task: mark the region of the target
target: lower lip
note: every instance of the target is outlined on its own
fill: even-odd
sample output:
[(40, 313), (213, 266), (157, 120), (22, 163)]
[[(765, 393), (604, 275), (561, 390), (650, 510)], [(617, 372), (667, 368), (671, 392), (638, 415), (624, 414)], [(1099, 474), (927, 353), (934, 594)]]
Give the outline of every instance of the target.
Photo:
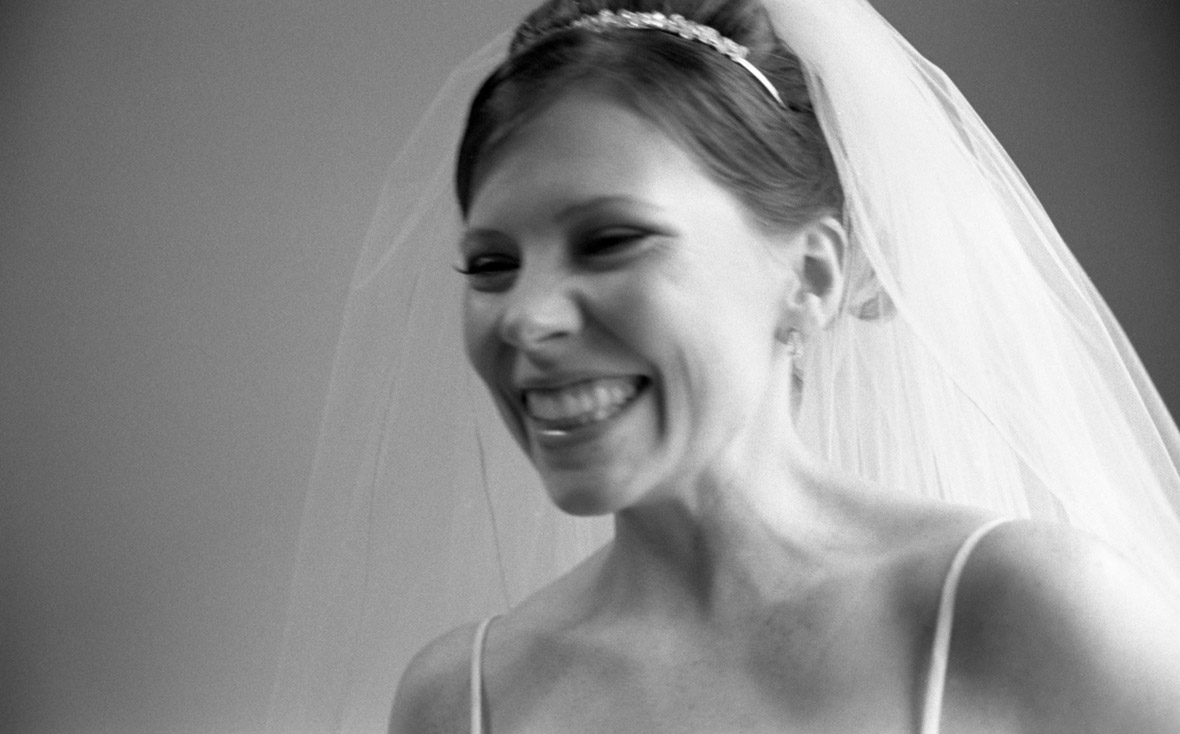
[(544, 448), (564, 448), (599, 438), (602, 432), (627, 413), (645, 396), (649, 385), (644, 383), (639, 389), (637, 393), (620, 409), (608, 417), (583, 425), (567, 429), (549, 429), (541, 427), (534, 419), (526, 419), (531, 427), (535, 441)]

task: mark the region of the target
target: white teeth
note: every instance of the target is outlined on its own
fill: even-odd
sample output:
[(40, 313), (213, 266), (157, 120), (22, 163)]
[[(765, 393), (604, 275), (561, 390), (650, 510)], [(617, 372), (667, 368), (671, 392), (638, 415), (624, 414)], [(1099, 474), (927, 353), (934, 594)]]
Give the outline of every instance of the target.
[(525, 391), (525, 406), (530, 417), (544, 423), (551, 428), (565, 429), (584, 425), (610, 417), (623, 408), (638, 392), (639, 378), (607, 378), (585, 381), (555, 389), (534, 389)]

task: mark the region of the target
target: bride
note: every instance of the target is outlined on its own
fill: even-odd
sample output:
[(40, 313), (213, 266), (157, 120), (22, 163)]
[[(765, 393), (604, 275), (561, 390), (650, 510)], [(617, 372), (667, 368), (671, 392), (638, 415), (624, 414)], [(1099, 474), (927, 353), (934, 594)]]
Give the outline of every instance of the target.
[[(953, 88), (860, 0), (676, 1), (549, 0), (516, 29), (511, 49), (472, 101), (456, 164), (463, 340), (468, 359), (553, 504), (568, 515), (609, 517), (614, 536), (599, 550), (507, 611), (443, 634), (415, 657), (399, 684), (390, 731), (575, 731), (1170, 732), (1180, 729), (1180, 489), (1177, 432), (1117, 326), (1004, 154)], [(532, 555), (557, 554), (566, 537), (540, 529), (532, 513), (497, 511), (498, 491), (519, 493), (494, 444), (477, 437), (474, 454), (490, 513), (500, 587), (515, 588), (513, 544), (528, 536)], [(387, 428), (405, 430), (388, 404), (355, 464), (367, 484), (391, 467)], [(414, 359), (437, 371), (446, 356), (406, 346), (431, 343), (431, 325), (405, 327), (395, 377), (377, 380), (386, 396)], [(404, 248), (438, 221), (418, 211), (395, 243)], [(447, 501), (425, 482), (406, 506)], [(372, 599), (333, 601), (372, 618)], [(407, 324), (424, 313), (412, 299), (397, 312)], [(362, 264), (357, 276), (383, 269), (388, 252)], [(449, 544), (464, 547), (463, 523), (452, 523)], [(424, 603), (401, 592), (402, 615)], [(382, 558), (362, 543), (370, 569)]]

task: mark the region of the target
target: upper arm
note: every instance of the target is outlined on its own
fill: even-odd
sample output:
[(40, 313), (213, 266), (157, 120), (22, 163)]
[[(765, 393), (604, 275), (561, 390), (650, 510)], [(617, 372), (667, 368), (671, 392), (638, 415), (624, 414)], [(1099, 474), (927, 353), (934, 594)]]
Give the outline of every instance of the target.
[(980, 545), (969, 563), (957, 605), (952, 659), (977, 694), (1003, 703), (1027, 731), (1042, 732), (1180, 732), (1180, 614), (1117, 554), (1089, 537), (1064, 528), (1020, 523), (999, 530)]
[(450, 734), (466, 731), (468, 726), (469, 674), (470, 641), (473, 633), (471, 625), (455, 629), (432, 642), (416, 655), (403, 674), (396, 693), (389, 728), (390, 734)]

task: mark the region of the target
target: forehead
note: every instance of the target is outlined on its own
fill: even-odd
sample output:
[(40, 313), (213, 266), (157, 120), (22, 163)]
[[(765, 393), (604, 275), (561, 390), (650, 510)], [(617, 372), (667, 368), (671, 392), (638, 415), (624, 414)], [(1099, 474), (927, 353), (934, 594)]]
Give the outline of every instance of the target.
[(499, 146), (488, 159), (473, 196), (468, 222), (472, 227), (490, 224), (507, 214), (523, 214), (525, 210), (577, 204), (579, 200), (615, 196), (635, 197), (657, 206), (705, 195), (729, 196), (706, 175), (693, 157), (659, 127), (604, 94), (565, 94)]

